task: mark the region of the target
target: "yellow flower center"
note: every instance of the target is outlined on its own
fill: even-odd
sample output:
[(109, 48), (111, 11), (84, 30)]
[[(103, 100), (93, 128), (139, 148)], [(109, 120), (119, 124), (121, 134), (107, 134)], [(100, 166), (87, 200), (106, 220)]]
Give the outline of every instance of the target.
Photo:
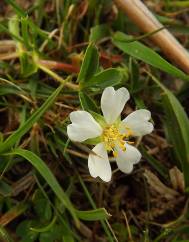
[(121, 148), (124, 152), (126, 150), (125, 143), (126, 142), (125, 139), (129, 137), (132, 133), (130, 129), (128, 128), (126, 128), (126, 132), (123, 134), (121, 134), (117, 125), (113, 124), (114, 125), (110, 125), (104, 128), (102, 136), (103, 141), (105, 144), (105, 148), (106, 146), (107, 151), (113, 151), (113, 154), (116, 158), (117, 154), (117, 153), (114, 148), (117, 146)]

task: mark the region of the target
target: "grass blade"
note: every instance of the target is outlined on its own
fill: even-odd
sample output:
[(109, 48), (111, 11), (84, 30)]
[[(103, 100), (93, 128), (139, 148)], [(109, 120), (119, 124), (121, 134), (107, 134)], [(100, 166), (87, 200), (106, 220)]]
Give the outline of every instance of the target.
[(13, 242), (13, 240), (10, 236), (9, 234), (3, 226), (0, 226), (0, 241), (7, 242)]
[(78, 220), (73, 207), (69, 199), (57, 181), (55, 177), (51, 171), (48, 167), (37, 155), (30, 151), (19, 148), (18, 148), (7, 154), (10, 155), (18, 155), (24, 158), (30, 162), (36, 169), (46, 181), (56, 195), (64, 205), (70, 212), (75, 220), (76, 221)]
[(3, 142), (0, 147), (0, 151), (1, 153), (6, 151), (10, 149), (25, 133), (29, 131), (29, 130), (33, 125), (33, 124), (39, 120), (39, 119), (47, 110), (53, 103), (61, 91), (63, 87), (63, 84), (62, 84), (55, 90), (43, 104), (39, 109), (37, 109), (25, 123), (24, 125), (23, 125), (18, 129)]
[(146, 63), (166, 72), (172, 75), (173, 76), (181, 78), (184, 80), (189, 80), (189, 76), (168, 62), (164, 59), (152, 49), (137, 41), (129, 42), (128, 42), (132, 37), (128, 35), (124, 34), (120, 32), (118, 32), (114, 34), (113, 39), (113, 43), (120, 49), (124, 52), (129, 55), (145, 62)]
[(5, 0), (6, 3), (11, 5), (16, 13), (18, 14), (18, 16), (22, 17), (26, 17), (27, 16), (27, 12), (24, 11), (16, 2), (17, 1), (11, 0)]
[(152, 78), (156, 83), (164, 92), (163, 101), (163, 105), (162, 105), (165, 111), (166, 118), (166, 122), (165, 122), (169, 139), (172, 145), (173, 145), (173, 149), (176, 156), (176, 157), (180, 163), (184, 174), (185, 184), (186, 188), (189, 187), (189, 148), (188, 150), (189, 144), (189, 120), (186, 113), (184, 109), (176, 97), (164, 86), (157, 80), (154, 76), (150, 75)]
[(78, 224), (78, 218), (82, 219), (83, 220), (92, 221), (106, 219), (110, 216), (104, 208), (102, 208), (86, 211), (80, 211), (74, 208), (68, 197), (61, 187), (53, 174), (46, 164), (37, 155), (30, 151), (24, 149), (18, 148), (7, 154), (10, 155), (18, 155), (26, 159), (27, 160), (35, 167), (51, 188), (59, 199), (70, 212), (75, 220), (76, 224)]
[(103, 220), (109, 218), (110, 216), (104, 208), (98, 208), (100, 209), (96, 209), (89, 211), (77, 211), (77, 213), (75, 214), (79, 215), (77, 216), (83, 220), (92, 221), (99, 220)]

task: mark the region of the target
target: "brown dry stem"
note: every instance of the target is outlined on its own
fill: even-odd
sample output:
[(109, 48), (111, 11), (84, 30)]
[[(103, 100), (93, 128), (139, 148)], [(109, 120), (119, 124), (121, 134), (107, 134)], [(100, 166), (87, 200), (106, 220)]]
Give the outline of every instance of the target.
[[(128, 16), (142, 31), (146, 33), (150, 33), (155, 31), (163, 27), (163, 26), (155, 17), (145, 5), (139, 0), (114, 0), (115, 2)], [(154, 43), (160, 47), (167, 57), (171, 60), (187, 73), (189, 73), (189, 55), (185, 48), (179, 43), (176, 39), (167, 29), (164, 29), (160, 31), (150, 36), (150, 37)]]

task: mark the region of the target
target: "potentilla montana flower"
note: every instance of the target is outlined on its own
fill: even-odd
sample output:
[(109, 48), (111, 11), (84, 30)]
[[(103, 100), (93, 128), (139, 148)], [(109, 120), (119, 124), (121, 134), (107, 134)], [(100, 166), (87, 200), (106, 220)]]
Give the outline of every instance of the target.
[(137, 110), (130, 114), (124, 119), (121, 122), (120, 115), (126, 103), (130, 97), (128, 90), (123, 87), (116, 90), (112, 87), (108, 87), (104, 89), (101, 99), (101, 107), (104, 118), (104, 122), (96, 121), (90, 113), (85, 111), (75, 111), (70, 113), (71, 124), (67, 128), (68, 137), (73, 141), (78, 142), (82, 142), (96, 138), (100, 141), (92, 150), (92, 151), (89, 155), (88, 162), (89, 172), (93, 178), (100, 177), (102, 180), (107, 182), (111, 180), (112, 173), (110, 164), (107, 153), (112, 152), (116, 160), (118, 168), (125, 173), (130, 173), (133, 169), (133, 165), (139, 162), (141, 158), (141, 154), (137, 148), (132, 145), (133, 143), (129, 141), (129, 137), (142, 136), (151, 133), (153, 129), (153, 124), (149, 121), (151, 117), (150, 111), (143, 109)]

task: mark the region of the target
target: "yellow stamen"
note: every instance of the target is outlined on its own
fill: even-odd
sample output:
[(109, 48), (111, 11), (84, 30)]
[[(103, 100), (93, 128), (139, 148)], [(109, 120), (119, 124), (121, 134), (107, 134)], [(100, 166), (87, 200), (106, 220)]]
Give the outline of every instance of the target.
[(130, 135), (131, 137), (133, 133), (132, 132), (130, 128), (126, 127), (127, 134), (128, 138)]
[(134, 144), (134, 142), (132, 141), (127, 141), (128, 144)]
[(113, 151), (113, 156), (116, 158), (118, 156), (118, 152), (117, 151)]
[[(113, 151), (113, 155), (115, 156), (116, 156), (116, 152), (114, 150), (115, 146), (119, 146), (123, 151), (126, 151), (125, 142), (126, 142), (125, 139), (129, 137), (131, 134), (132, 133), (130, 129), (128, 128), (126, 128), (127, 132), (125, 134), (121, 134), (119, 130), (119, 126), (118, 126), (114, 124), (108, 126), (104, 129), (102, 137), (103, 141), (105, 144), (107, 150), (109, 151)], [(115, 155), (114, 154), (115, 152)]]

